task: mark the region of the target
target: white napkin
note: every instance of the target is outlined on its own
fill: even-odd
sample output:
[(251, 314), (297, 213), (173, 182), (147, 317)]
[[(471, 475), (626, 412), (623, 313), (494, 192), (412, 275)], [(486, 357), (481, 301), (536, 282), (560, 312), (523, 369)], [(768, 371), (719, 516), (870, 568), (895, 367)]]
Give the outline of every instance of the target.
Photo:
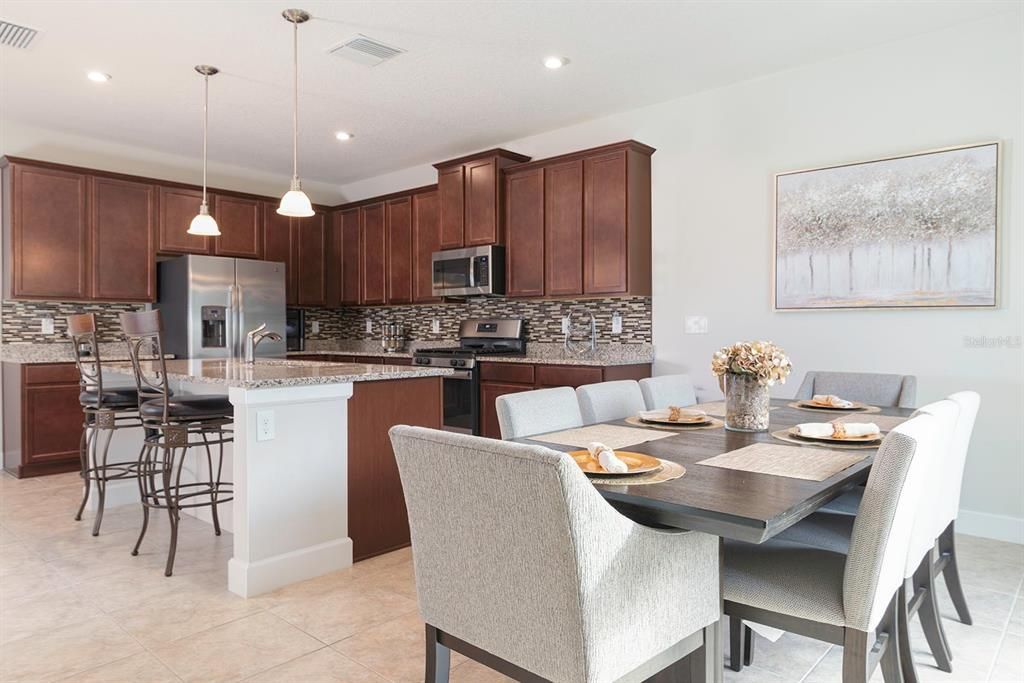
[(795, 426), (799, 435), (807, 437), (823, 438), (832, 436), (834, 432), (834, 425), (831, 423), (803, 423)]
[[(670, 408), (645, 411), (639, 411), (638, 415), (643, 420), (667, 420), (670, 416)], [(693, 409), (681, 409), (680, 416), (686, 420), (701, 420), (706, 419), (707, 415), (704, 411)]]
[(596, 442), (591, 442), (587, 448), (592, 457), (596, 457), (604, 470), (610, 473), (624, 473), (628, 472), (628, 467), (625, 462), (618, 458), (612, 449), (602, 443)]
[(846, 438), (853, 437), (875, 436), (881, 433), (878, 425), (874, 423), (855, 423), (843, 422), (842, 425)]
[(815, 395), (811, 398), (813, 402), (837, 408), (849, 408), (853, 407), (853, 403), (843, 399), (835, 395)]

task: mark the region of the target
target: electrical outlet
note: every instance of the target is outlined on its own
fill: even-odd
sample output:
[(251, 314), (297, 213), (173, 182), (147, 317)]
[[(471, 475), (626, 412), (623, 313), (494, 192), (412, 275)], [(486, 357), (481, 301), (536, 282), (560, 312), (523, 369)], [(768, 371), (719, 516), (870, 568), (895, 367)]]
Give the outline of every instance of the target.
[(54, 322), (53, 318), (47, 317), (41, 319), (41, 330), (42, 334), (54, 334)]
[(621, 314), (616, 312), (612, 316), (612, 325), (611, 334), (621, 334), (623, 330), (623, 323)]
[(566, 334), (569, 332), (570, 320), (569, 316), (563, 316), (561, 320), (561, 333)]
[(317, 335), (320, 331), (320, 322), (318, 321), (313, 321), (312, 324), (312, 333)]
[(438, 318), (433, 318), (431, 324), (431, 332), (435, 334), (440, 333), (440, 322)]
[(368, 319), (368, 320), (365, 321), (365, 332), (367, 333), (371, 333), (373, 332), (372, 321)]
[(273, 410), (264, 410), (262, 411), (257, 411), (256, 419), (257, 421), (257, 441), (267, 441), (275, 439), (275, 423)]
[(685, 316), (684, 321), (684, 330), (686, 334), (707, 334), (709, 331), (709, 322), (707, 316)]

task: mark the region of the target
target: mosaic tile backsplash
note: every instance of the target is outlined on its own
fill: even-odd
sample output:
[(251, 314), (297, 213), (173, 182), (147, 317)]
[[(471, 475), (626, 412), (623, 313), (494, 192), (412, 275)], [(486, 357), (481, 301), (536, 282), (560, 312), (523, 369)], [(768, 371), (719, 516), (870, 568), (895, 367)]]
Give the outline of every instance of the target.
[[(120, 326), (118, 315), (122, 312), (133, 312), (145, 310), (144, 304), (107, 303), (74, 303), (11, 301), (3, 301), (0, 313), (2, 317), (2, 340), (3, 344), (20, 343), (68, 343), (67, 335), (66, 316), (78, 313), (95, 313), (97, 317), (98, 337), (99, 342), (119, 342)], [(54, 334), (46, 334), (42, 333), (41, 318), (52, 318), (54, 322)]]
[[(407, 339), (414, 341), (457, 341), (460, 321), (469, 318), (504, 317), (521, 317), (526, 321), (525, 330), (527, 342), (563, 342), (562, 318), (571, 313), (574, 321), (581, 322), (587, 310), (595, 316), (598, 343), (648, 344), (652, 342), (650, 296), (579, 300), (540, 300), (489, 298), (471, 299), (463, 303), (378, 307), (352, 307), (337, 309), (306, 308), (306, 340), (346, 339), (351, 340), (379, 340), (382, 324), (392, 322), (404, 324)], [(622, 316), (622, 334), (612, 334), (612, 315), (617, 312)], [(313, 334), (312, 327), (314, 321), (319, 322), (319, 333)], [(439, 324), (439, 332), (432, 332), (432, 323), (436, 319)], [(371, 323), (372, 332), (366, 332), (367, 320)]]

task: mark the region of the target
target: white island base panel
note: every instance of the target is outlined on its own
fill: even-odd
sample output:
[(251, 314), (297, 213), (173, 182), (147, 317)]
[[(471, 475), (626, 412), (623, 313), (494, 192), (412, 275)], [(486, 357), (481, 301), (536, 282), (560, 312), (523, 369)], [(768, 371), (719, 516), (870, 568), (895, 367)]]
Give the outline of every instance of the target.
[[(347, 467), (348, 455), (347, 402), (353, 391), (351, 383), (249, 389), (231, 387), (228, 395), (234, 407), (233, 475), (234, 493), (233, 511), (234, 552), (229, 564), (229, 590), (245, 598), (351, 566), (353, 549), (348, 533)], [(271, 421), (273, 437), (260, 440), (258, 423), (261, 418)]]

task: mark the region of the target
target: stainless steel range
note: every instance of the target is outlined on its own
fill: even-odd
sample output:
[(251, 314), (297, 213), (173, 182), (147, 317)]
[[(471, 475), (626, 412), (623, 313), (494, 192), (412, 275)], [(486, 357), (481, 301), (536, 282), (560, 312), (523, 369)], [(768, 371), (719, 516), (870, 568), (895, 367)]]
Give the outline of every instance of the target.
[(479, 434), (479, 375), (477, 359), (491, 355), (525, 354), (522, 319), (471, 319), (461, 322), (459, 346), (415, 349), (413, 365), (421, 366), (452, 367), (456, 374), (444, 378), (443, 404), (444, 408), (443, 428), (448, 431), (475, 434)]

